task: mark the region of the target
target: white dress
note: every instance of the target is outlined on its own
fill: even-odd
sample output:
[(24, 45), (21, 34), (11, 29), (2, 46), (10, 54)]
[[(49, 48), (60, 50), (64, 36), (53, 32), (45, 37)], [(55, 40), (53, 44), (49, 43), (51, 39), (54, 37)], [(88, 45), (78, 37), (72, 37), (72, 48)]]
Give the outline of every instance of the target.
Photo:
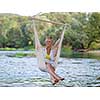
[(52, 65), (52, 67), (56, 68), (54, 67), (56, 67), (55, 60), (55, 56), (54, 58), (55, 52), (56, 51), (51, 49), (50, 54), (50, 59), (48, 59), (46, 58), (47, 52), (46, 48), (43, 48), (44, 54), (43, 54), (45, 59), (45, 63), (46, 62)]

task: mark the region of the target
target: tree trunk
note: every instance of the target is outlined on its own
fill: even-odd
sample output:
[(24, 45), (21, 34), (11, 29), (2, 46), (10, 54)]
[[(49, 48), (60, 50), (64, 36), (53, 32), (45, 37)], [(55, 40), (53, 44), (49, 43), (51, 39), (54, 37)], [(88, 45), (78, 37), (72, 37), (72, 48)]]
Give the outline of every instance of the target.
[(93, 41), (94, 40), (90, 40), (88, 44), (87, 49), (88, 49)]
[(81, 49), (84, 49), (84, 45), (85, 44), (81, 43)]

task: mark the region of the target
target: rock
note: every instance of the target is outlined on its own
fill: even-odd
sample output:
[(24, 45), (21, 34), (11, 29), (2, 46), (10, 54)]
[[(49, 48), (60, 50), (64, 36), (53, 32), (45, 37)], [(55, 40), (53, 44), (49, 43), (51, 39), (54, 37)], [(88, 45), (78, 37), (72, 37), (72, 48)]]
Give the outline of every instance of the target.
[(99, 77), (95, 80), (100, 80), (100, 77)]

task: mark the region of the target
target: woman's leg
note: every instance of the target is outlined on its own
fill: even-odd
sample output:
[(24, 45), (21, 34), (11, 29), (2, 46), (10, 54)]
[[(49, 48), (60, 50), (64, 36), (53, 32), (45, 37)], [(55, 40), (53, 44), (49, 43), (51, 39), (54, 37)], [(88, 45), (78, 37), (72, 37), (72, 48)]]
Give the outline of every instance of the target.
[(63, 80), (65, 78), (62, 78), (55, 73), (55, 68), (50, 65), (52, 64), (47, 63), (46, 66), (47, 64), (47, 69), (50, 74), (52, 79), (54, 80), (55, 79), (57, 83), (59, 80)]
[(48, 64), (46, 63), (47, 68), (48, 72), (50, 75), (53, 86), (54, 85), (58, 82), (60, 81), (54, 77), (53, 73), (55, 72), (55, 68), (51, 67), (50, 64)]
[[(57, 82), (58, 82), (60, 81), (53, 76), (51, 75), (50, 74), (51, 80), (54, 86)], [(52, 72), (55, 72), (55, 68), (53, 67), (51, 67)]]

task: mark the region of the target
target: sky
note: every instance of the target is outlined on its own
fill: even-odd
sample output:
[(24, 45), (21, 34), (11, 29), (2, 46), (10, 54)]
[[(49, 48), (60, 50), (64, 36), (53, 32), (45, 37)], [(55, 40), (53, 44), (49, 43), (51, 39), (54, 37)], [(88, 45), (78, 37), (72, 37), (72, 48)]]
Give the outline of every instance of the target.
[(98, 11), (96, 12), (100, 11), (100, 6), (99, 8), (100, 1), (98, 0), (0, 0), (0, 13), (12, 13), (22, 15), (28, 16), (32, 16), (40, 12), (78, 12), (76, 11), (81, 12), (85, 12)]

